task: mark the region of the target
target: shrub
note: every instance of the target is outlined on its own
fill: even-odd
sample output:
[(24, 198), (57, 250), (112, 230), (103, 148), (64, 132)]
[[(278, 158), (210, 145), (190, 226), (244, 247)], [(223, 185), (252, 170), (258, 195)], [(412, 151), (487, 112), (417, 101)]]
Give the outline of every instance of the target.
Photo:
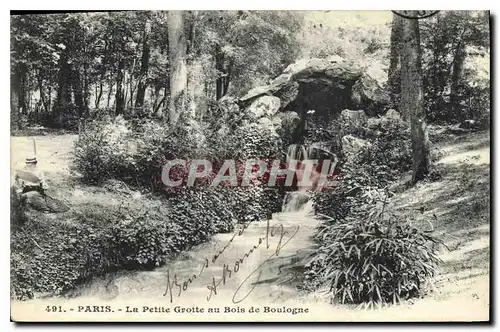
[[(380, 198), (384, 196), (375, 191), (370, 191), (365, 196), (367, 203), (345, 218), (344, 222), (335, 224), (324, 224), (315, 239), (320, 243), (317, 254), (307, 266), (306, 283), (315, 287), (326, 284), (332, 293), (334, 299), (338, 299), (342, 303), (363, 303), (369, 306), (400, 302), (404, 299), (422, 294), (425, 284), (435, 275), (435, 266), (439, 261), (434, 244), (441, 242), (428, 231), (422, 230), (423, 226), (418, 224), (415, 218), (390, 212), (386, 206), (387, 195), (381, 205)], [(377, 201), (376, 208), (369, 208)]]
[[(382, 117), (378, 119), (369, 119), (365, 138), (371, 143), (360, 147), (355, 155), (341, 166), (342, 174), (347, 173), (353, 173), (346, 176), (353, 179), (360, 176), (371, 179), (367, 185), (383, 188), (398, 178), (398, 176), (411, 169), (412, 163), (411, 141), (410, 130), (409, 126), (399, 118)], [(361, 175), (365, 172), (365, 176)]]
[(230, 142), (228, 151), (229, 153), (228, 157), (244, 160), (250, 158), (269, 158), (273, 159), (278, 156), (281, 150), (281, 141), (279, 137), (268, 128), (261, 124), (250, 122), (252, 123), (247, 123), (238, 128), (228, 139)]
[[(375, 154), (368, 147), (362, 149), (359, 154), (352, 159), (342, 164), (341, 171), (336, 178), (337, 186), (322, 189), (313, 193), (313, 207), (315, 214), (326, 216), (330, 222), (341, 222), (357, 207), (367, 202), (363, 193), (367, 190), (385, 187), (397, 178), (400, 172), (389, 168), (385, 165), (378, 164), (380, 159), (369, 160), (368, 156)], [(384, 145), (383, 144), (375, 145), (375, 149)]]
[(132, 134), (128, 122), (119, 116), (112, 121), (93, 121), (87, 124), (82, 132), (81, 131), (75, 145), (72, 163), (72, 170), (76, 171), (82, 175), (85, 182), (95, 184), (99, 183), (110, 178), (120, 179), (126, 182), (133, 178), (136, 169), (135, 164), (133, 147), (129, 143)]
[(20, 229), (11, 234), (11, 279), (12, 283), (11, 294), (13, 298), (24, 300), (34, 297), (35, 293), (46, 292), (53, 294), (60, 294), (74, 287), (90, 277), (114, 270), (119, 264), (113, 244), (113, 238), (108, 225), (104, 224), (100, 226), (84, 223), (78, 223), (67, 225), (46, 220), (36, 221), (32, 218)]
[[(114, 241), (113, 247), (116, 247), (120, 258), (125, 268), (135, 268), (140, 267), (151, 268), (165, 263), (167, 255), (180, 250), (175, 246), (170, 246), (173, 241), (168, 242), (168, 235), (167, 230), (171, 224), (165, 214), (161, 219), (157, 211), (149, 209), (136, 216), (126, 215), (114, 225), (112, 230)], [(173, 237), (180, 234), (174, 232)]]
[(177, 159), (192, 159), (202, 157), (203, 146), (203, 135), (198, 128), (188, 125), (180, 125), (174, 128), (169, 128), (164, 124), (153, 121), (147, 121), (139, 125), (135, 137), (135, 142), (137, 149), (135, 157), (136, 168), (135, 173), (135, 181), (134, 185), (139, 185), (155, 191), (160, 191), (164, 188), (161, 182), (161, 176), (162, 168), (168, 160)]
[(206, 240), (210, 236), (218, 232), (224, 232), (231, 231), (234, 226), (234, 215), (229, 204), (233, 202), (228, 191), (224, 191), (220, 188), (202, 187), (188, 187), (180, 191), (174, 196), (169, 199), (170, 219), (178, 221), (183, 230), (180, 232), (189, 233), (190, 238), (185, 238), (184, 241), (199, 243)]
[(186, 159), (203, 157), (199, 151), (204, 151), (203, 144), (203, 132), (193, 123), (181, 123), (173, 128), (169, 128), (167, 124), (148, 119), (141, 121), (128, 121), (119, 116), (112, 120), (106, 118), (90, 122), (80, 134), (75, 146), (72, 168), (83, 176), (83, 181), (87, 183), (98, 184), (110, 178), (120, 180), (130, 185), (156, 191), (161, 189), (161, 171), (167, 160), (176, 159)]

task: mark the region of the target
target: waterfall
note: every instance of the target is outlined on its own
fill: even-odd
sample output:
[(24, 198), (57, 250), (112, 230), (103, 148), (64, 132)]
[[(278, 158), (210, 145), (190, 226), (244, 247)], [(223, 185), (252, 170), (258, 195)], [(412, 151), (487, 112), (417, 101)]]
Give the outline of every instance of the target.
[(288, 147), (286, 157), (286, 162), (289, 163), (291, 159), (292, 160), (305, 160), (309, 158), (309, 152), (311, 151), (310, 149), (306, 149), (304, 145), (297, 144), (293, 144)]
[[(333, 157), (334, 163), (331, 167), (332, 172), (335, 168), (337, 161), (336, 155), (325, 149), (313, 144), (308, 146), (307, 149), (304, 145), (298, 144), (293, 144), (288, 147), (286, 155), (286, 161), (288, 164), (292, 160), (296, 160), (301, 161), (315, 158), (320, 159), (321, 152), (322, 153), (329, 155)], [(292, 191), (286, 193), (282, 208), (282, 212), (300, 212), (307, 213), (312, 210), (312, 202), (310, 199), (310, 195), (307, 188), (302, 187), (297, 191)]]
[(312, 202), (310, 199), (310, 194), (305, 190), (287, 192), (285, 196), (283, 205), (282, 212), (298, 212), (307, 213), (311, 211), (312, 206)]

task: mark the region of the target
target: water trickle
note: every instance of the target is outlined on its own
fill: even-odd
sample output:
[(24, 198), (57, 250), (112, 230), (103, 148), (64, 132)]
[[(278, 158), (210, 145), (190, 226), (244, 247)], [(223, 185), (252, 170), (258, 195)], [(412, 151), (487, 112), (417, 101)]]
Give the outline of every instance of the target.
[(286, 162), (289, 163), (291, 159), (292, 160), (305, 160), (309, 159), (309, 154), (310, 150), (305, 147), (304, 145), (297, 144), (293, 144), (288, 147), (286, 156)]
[(308, 203), (310, 203), (310, 195), (308, 191), (304, 190), (287, 192), (284, 199), (284, 203), (282, 208), (282, 212), (296, 212), (309, 213), (312, 206), (313, 205)]

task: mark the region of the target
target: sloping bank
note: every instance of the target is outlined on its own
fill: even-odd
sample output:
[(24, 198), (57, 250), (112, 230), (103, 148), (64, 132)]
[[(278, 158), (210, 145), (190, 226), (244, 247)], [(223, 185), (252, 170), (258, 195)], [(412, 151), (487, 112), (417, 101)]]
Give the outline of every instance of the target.
[[(106, 273), (124, 269), (150, 269), (164, 264), (175, 255), (205, 241), (214, 234), (232, 231), (245, 203), (244, 193), (236, 188), (200, 188), (187, 190), (168, 200), (146, 198), (134, 199), (95, 187), (84, 187), (86, 195), (94, 196), (91, 202), (73, 206), (70, 211), (60, 214), (48, 214), (29, 210), (23, 220), (12, 220), (11, 251), (11, 298), (24, 300), (39, 296), (61, 294), (92, 278)], [(121, 202), (112, 206), (110, 200), (116, 200)], [(14, 212), (11, 217), (17, 218)]]

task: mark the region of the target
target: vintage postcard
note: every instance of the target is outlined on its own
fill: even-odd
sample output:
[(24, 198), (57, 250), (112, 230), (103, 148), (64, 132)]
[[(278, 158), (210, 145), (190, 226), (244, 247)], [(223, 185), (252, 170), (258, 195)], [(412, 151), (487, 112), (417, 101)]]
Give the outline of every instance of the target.
[(490, 321), (490, 12), (482, 11), (383, 10), (379, 11), (153, 11), (139, 11), (34, 13), (12, 12), (10, 17), (11, 91), (11, 209), (10, 236), (11, 320), (17, 322), (195, 322), (339, 322)]

